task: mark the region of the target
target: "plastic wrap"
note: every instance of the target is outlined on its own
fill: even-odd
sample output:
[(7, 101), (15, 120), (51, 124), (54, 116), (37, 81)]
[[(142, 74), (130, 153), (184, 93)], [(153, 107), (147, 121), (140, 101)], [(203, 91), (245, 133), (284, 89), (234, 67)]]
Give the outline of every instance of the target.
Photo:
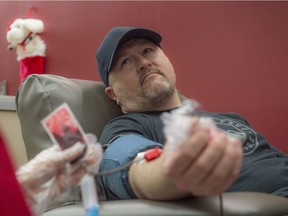
[(193, 117), (199, 118), (200, 127), (209, 128), (212, 134), (217, 129), (212, 118), (206, 117), (199, 117), (198, 114), (201, 110), (201, 105), (197, 101), (193, 100), (185, 100), (182, 104), (182, 106), (176, 109), (171, 111), (170, 113), (166, 112), (161, 115), (161, 119), (163, 122), (164, 126), (163, 128), (164, 134), (167, 140), (167, 144), (168, 144), (170, 149), (172, 150), (180, 144), (184, 142), (193, 131), (192, 120), (193, 122)]

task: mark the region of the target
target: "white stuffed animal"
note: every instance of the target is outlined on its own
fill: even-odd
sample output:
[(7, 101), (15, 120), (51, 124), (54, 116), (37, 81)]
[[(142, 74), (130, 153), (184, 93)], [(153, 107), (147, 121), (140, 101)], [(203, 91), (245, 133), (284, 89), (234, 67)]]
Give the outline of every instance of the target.
[(8, 49), (11, 50), (16, 47), (17, 59), (20, 63), (20, 82), (22, 82), (25, 77), (31, 74), (37, 73), (38, 74), (44, 74), (44, 61), (46, 46), (44, 42), (38, 34), (44, 32), (44, 25), (41, 20), (37, 19), (27, 18), (29, 19), (16, 19), (10, 23), (9, 27), (7, 31), (6, 38), (9, 44)]

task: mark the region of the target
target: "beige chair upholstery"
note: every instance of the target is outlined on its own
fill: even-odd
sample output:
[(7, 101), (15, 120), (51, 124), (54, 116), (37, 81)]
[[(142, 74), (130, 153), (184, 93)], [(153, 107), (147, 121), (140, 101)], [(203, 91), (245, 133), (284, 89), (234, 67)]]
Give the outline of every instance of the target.
[[(100, 82), (66, 78), (53, 75), (30, 75), (22, 84), (19, 88), (16, 98), (16, 105), (28, 157), (30, 159), (43, 149), (52, 145), (51, 141), (40, 123), (40, 121), (64, 102), (68, 104), (86, 133), (94, 133), (98, 138), (104, 126), (109, 120), (116, 116), (121, 114), (119, 107), (106, 96), (104, 92), (104, 85)], [(121, 216), (145, 216), (152, 215), (156, 216), (197, 215), (220, 215), (220, 202), (218, 196), (211, 197), (197, 198), (171, 202), (162, 202), (143, 200), (101, 201), (100, 216)], [(223, 193), (223, 211), (225, 216), (232, 215), (266, 215), (273, 216), (288, 215), (288, 199), (267, 194), (248, 192), (243, 192), (239, 193)], [(85, 213), (81, 205), (81, 200), (79, 190), (75, 189), (69, 199), (55, 202), (50, 205), (48, 211), (42, 216), (84, 216)]]
[(99, 82), (83, 80), (71, 79), (53, 75), (32, 75), (23, 82), (19, 88), (16, 97), (16, 108), (20, 121), (24, 141), (26, 145), (28, 160), (35, 156), (38, 152), (47, 147), (51, 146), (51, 141), (41, 124), (40, 121), (64, 102), (67, 103), (78, 120), (86, 133), (94, 133), (98, 138), (107, 121), (116, 116), (122, 113), (116, 104), (103, 94), (105, 86)]

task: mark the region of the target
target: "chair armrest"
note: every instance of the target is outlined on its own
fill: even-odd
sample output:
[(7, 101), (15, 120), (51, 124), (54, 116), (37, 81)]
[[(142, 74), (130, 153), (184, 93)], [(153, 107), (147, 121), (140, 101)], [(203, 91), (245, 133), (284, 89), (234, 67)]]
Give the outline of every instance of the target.
[[(218, 196), (214, 196), (210, 197), (194, 198), (175, 201), (164, 202), (144, 200), (135, 200), (107, 201), (100, 203), (100, 215), (103, 216), (211, 216), (220, 215), (220, 204)], [(270, 194), (249, 192), (231, 192), (223, 194), (223, 216), (238, 216), (242, 215), (251, 216), (280, 216), (288, 215), (288, 199)], [(66, 206), (49, 211), (43, 214), (42, 216), (85, 216), (84, 208), (80, 205), (72, 205), (70, 206)]]

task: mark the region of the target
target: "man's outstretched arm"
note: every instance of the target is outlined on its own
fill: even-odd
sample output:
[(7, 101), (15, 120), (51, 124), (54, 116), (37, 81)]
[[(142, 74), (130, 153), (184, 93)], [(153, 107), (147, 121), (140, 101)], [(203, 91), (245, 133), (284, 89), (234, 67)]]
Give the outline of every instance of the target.
[(158, 200), (171, 200), (191, 196), (214, 195), (225, 191), (236, 179), (240, 171), (243, 157), (241, 144), (238, 140), (233, 139), (223, 132), (218, 131), (212, 135), (208, 129), (203, 129), (194, 130), (193, 133), (185, 143), (183, 143), (172, 151), (165, 146), (161, 156), (154, 161), (141, 163), (136, 163), (131, 166), (129, 172), (129, 181), (134, 193), (139, 198)]

